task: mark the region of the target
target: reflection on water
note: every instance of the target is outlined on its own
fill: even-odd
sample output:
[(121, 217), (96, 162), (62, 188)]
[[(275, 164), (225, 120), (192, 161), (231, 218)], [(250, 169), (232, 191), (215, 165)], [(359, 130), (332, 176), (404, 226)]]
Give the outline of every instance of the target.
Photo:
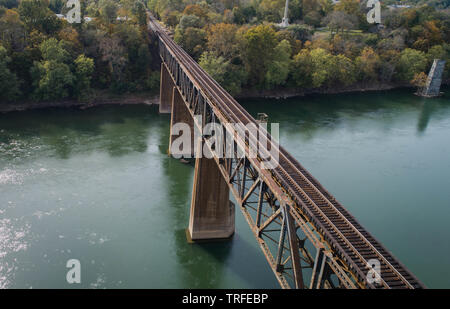
[[(168, 115), (158, 115), (156, 108), (144, 106), (116, 106), (84, 110), (57, 110), (35, 111), (0, 115), (0, 288), (236, 288), (270, 288), (278, 285), (242, 215), (237, 211), (237, 233), (230, 242), (187, 245), (185, 233), (188, 222), (194, 167), (168, 157), (169, 119)], [(412, 96), (407, 90), (375, 93), (310, 97), (278, 102), (256, 100), (243, 103), (251, 113), (266, 112), (272, 121), (280, 122), (280, 143), (291, 152), (384, 244), (429, 287), (450, 287), (450, 263), (444, 257), (450, 254), (448, 219), (450, 215), (450, 159), (450, 105), (448, 96), (433, 101)], [(82, 282), (80, 286), (68, 285), (65, 279), (67, 259), (80, 259), (82, 271)]]
[(280, 143), (297, 158), (372, 233), (429, 287), (450, 287), (450, 260), (442, 257), (450, 256), (450, 229), (447, 222), (450, 217), (450, 113), (450, 88), (444, 98), (426, 99), (415, 96), (406, 90), (360, 94), (349, 94), (329, 96), (317, 96), (279, 102), (254, 100), (245, 104), (252, 114), (265, 111), (271, 121), (280, 123)]
[[(157, 114), (157, 109), (145, 106), (103, 107), (84, 111), (72, 110), (48, 110), (0, 115), (0, 287), (17, 288), (74, 288), (172, 288), (279, 287), (243, 218), (237, 218), (238, 231), (233, 241), (214, 244), (191, 245), (186, 242), (185, 232), (188, 222), (193, 173), (193, 166), (183, 164), (167, 156), (169, 133), (169, 116)], [(66, 261), (73, 258), (81, 260), (82, 282), (78, 287), (66, 283)], [(251, 265), (255, 265), (259, 273), (253, 273)]]

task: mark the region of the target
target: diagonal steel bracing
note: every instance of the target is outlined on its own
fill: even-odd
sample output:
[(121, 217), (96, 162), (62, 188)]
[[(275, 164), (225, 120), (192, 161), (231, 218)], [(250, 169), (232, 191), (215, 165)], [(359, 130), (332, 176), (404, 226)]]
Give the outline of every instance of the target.
[[(233, 196), (240, 208), (278, 281), (283, 288), (393, 288), (398, 287), (419, 288), (424, 286), (347, 212), (333, 196), (293, 158), (284, 149), (280, 148), (279, 166), (272, 170), (262, 168), (263, 158), (250, 156), (251, 151), (262, 145), (251, 132), (240, 137), (230, 128), (229, 124), (239, 122), (244, 124), (255, 123), (255, 120), (178, 46), (167, 36), (164, 29), (150, 16), (150, 25), (159, 42), (160, 55), (164, 67), (169, 73), (186, 106), (194, 120), (194, 125), (201, 130), (202, 124), (213, 122), (221, 126), (224, 133), (232, 136), (232, 142), (224, 138), (222, 148), (207, 136), (203, 136), (205, 144), (214, 155), (214, 159), (228, 185)], [(367, 273), (372, 270), (369, 262), (372, 258), (378, 259), (381, 264), (381, 275), (378, 283), (367, 280)], [(222, 153), (217, 153), (218, 149), (227, 149), (228, 144), (232, 144), (233, 157), (229, 158)], [(268, 151), (277, 145), (268, 135)], [(265, 129), (258, 128), (258, 135), (268, 133)]]

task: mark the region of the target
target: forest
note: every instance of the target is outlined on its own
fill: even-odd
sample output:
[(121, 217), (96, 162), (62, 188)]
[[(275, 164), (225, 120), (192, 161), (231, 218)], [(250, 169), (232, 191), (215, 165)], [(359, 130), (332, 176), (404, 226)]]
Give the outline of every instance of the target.
[[(173, 33), (174, 39), (180, 45), (229, 92), (236, 95), (248, 90), (282, 92), (286, 89), (310, 91), (317, 90), (323, 91), (379, 85), (422, 87), (433, 60), (437, 58), (450, 60), (450, 10), (447, 0), (382, 1), (381, 24), (368, 24), (366, 16), (369, 9), (365, 0), (291, 0), (289, 7), (290, 26), (284, 28), (279, 25), (283, 16), (285, 0), (150, 0), (146, 2), (130, 0), (81, 0), (82, 22), (71, 24), (61, 17), (68, 12), (64, 0), (0, 0), (0, 101), (27, 100), (42, 101), (69, 98), (85, 100), (93, 97), (95, 93), (104, 92), (121, 94), (148, 91), (157, 92), (159, 85), (159, 73), (154, 53), (155, 45), (148, 33), (146, 15), (147, 8)], [(449, 78), (450, 61), (447, 62), (444, 80)]]
[(41, 101), (58, 100), (69, 98), (80, 100), (87, 100), (97, 92), (123, 93), (156, 90), (159, 86), (159, 70), (151, 70), (152, 58), (151, 51), (152, 47), (147, 30), (146, 6), (143, 2), (131, 0), (114, 1), (110, 0), (95, 1), (91, 0), (81, 1), (81, 23), (69, 23), (63, 16), (67, 15), (66, 0), (0, 0), (0, 101), (26, 100)]

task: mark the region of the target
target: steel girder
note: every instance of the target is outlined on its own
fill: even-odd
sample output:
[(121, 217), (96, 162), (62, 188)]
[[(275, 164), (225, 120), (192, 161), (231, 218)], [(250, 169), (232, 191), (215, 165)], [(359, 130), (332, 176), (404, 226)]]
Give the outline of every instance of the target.
[[(223, 176), (227, 180), (233, 196), (241, 210), (269, 264), (282, 288), (359, 288), (364, 286), (358, 280), (354, 273), (343, 260), (333, 253), (331, 247), (324, 238), (320, 230), (316, 229), (306, 216), (298, 211), (298, 207), (293, 207), (294, 203), (283, 190), (281, 185), (266, 172), (262, 171), (256, 159), (248, 157), (250, 145), (248, 139), (238, 139), (233, 136), (234, 155), (232, 159), (213, 156)], [(180, 64), (164, 42), (159, 38), (159, 50), (161, 59), (169, 72), (189, 111), (194, 120), (194, 125), (201, 131), (203, 124), (213, 122), (219, 124), (223, 128), (224, 134), (235, 134), (229, 130), (226, 119), (204, 94), (199, 85), (194, 82), (185, 66)], [(213, 154), (217, 145), (209, 140), (210, 136), (203, 136), (204, 142)], [(227, 140), (223, 139), (224, 144), (222, 149), (226, 149)]]

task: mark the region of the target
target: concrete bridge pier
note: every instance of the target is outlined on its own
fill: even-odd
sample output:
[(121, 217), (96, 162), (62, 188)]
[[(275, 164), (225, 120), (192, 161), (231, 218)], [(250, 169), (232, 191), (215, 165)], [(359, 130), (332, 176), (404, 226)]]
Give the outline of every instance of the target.
[[(188, 241), (227, 239), (233, 235), (235, 230), (235, 211), (234, 206), (229, 199), (229, 187), (214, 160), (198, 156), (196, 159), (193, 190), (191, 205), (189, 226), (187, 232)], [(205, 144), (201, 139), (197, 143), (197, 154), (201, 152), (201, 147)]]
[[(175, 155), (178, 159), (180, 155), (184, 158), (193, 158), (195, 145), (194, 144), (194, 136), (195, 132), (194, 127), (194, 121), (177, 87), (173, 87), (172, 92), (171, 115), (170, 133), (169, 148), (169, 155)], [(174, 130), (174, 125), (182, 123), (189, 126), (190, 132), (187, 132)], [(180, 144), (177, 139), (181, 134), (189, 136), (189, 146), (184, 143)], [(175, 148), (174, 150), (172, 147), (173, 145)], [(188, 135), (186, 134), (191, 133)]]
[(171, 113), (172, 98), (173, 94), (173, 89), (175, 85), (169, 72), (164, 64), (165, 63), (161, 63), (161, 67), (160, 88), (160, 98), (159, 113), (162, 114), (167, 114)]

